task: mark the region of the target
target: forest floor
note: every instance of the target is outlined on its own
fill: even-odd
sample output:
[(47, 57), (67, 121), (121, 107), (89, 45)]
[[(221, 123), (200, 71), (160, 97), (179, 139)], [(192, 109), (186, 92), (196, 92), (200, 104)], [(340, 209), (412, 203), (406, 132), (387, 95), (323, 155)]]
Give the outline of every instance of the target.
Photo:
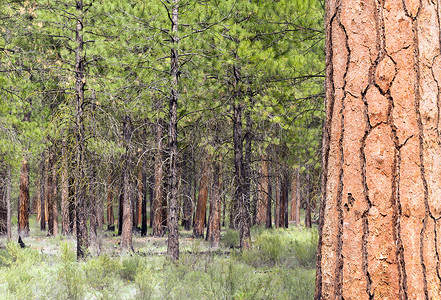
[(252, 231), (252, 249), (241, 253), (236, 247), (238, 243), (238, 232), (228, 229), (222, 228), (222, 246), (216, 250), (210, 249), (208, 241), (200, 239), (193, 239), (190, 231), (180, 230), (180, 261), (174, 265), (165, 259), (168, 238), (142, 237), (137, 232), (133, 236), (134, 253), (123, 253), (119, 246), (120, 238), (112, 232), (102, 231), (91, 245), (87, 259), (77, 263), (75, 253), (75, 238), (61, 236), (49, 237), (41, 230), (33, 217), (29, 237), (23, 238), (26, 248), (22, 250), (17, 242), (16, 225), (13, 229), (13, 239), (8, 243), (5, 237), (0, 237), (0, 299), (303, 299), (313, 299), (314, 291), (317, 230), (300, 227), (285, 229), (265, 229), (261, 227), (254, 227)]

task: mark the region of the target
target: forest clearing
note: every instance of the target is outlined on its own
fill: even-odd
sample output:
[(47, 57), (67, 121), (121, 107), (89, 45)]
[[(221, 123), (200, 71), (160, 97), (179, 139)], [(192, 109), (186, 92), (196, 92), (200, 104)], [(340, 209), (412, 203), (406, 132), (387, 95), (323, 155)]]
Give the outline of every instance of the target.
[(141, 237), (138, 233), (133, 236), (134, 253), (122, 252), (119, 244), (120, 238), (113, 232), (107, 231), (99, 232), (96, 243), (90, 247), (90, 254), (85, 261), (78, 263), (76, 259), (75, 239), (61, 236), (49, 237), (39, 229), (33, 216), (30, 237), (22, 239), (27, 247), (21, 250), (16, 234), (8, 244), (5, 238), (0, 239), (0, 299), (300, 299), (313, 299), (314, 293), (316, 250), (318, 234), (316, 229), (299, 228), (270, 230), (259, 227), (253, 228), (252, 232), (254, 248), (242, 253), (238, 250), (239, 240), (238, 234), (230, 229), (222, 229), (221, 248), (210, 249), (209, 243), (203, 239), (192, 239), (192, 232), (180, 230), (181, 236), (180, 240), (181, 258), (176, 265), (166, 260), (167, 241), (165, 237)]

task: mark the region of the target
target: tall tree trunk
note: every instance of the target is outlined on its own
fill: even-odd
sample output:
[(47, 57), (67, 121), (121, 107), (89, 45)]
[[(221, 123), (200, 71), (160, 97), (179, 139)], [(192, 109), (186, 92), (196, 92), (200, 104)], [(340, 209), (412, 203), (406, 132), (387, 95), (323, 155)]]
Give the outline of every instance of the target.
[(208, 197), (209, 177), (209, 169), (210, 159), (204, 154), (205, 158), (203, 164), (202, 172), (199, 187), (198, 199), (194, 221), (193, 236), (196, 238), (204, 238), (204, 231), (206, 215), (206, 206)]
[(163, 220), (163, 212), (164, 207), (163, 182), (163, 177), (162, 154), (163, 150), (162, 143), (163, 136), (162, 121), (163, 120), (159, 119), (156, 125), (156, 140), (157, 152), (155, 158), (155, 185), (153, 207), (154, 215), (152, 227), (153, 229), (153, 236), (159, 237), (164, 235)]
[(126, 150), (124, 162), (123, 177), (123, 210), (122, 229), (121, 240), (120, 244), (122, 249), (132, 250), (132, 238), (133, 222), (131, 189), (130, 185), (130, 181), (131, 159), (130, 140), (131, 142), (132, 128), (131, 121), (130, 117), (125, 117), (123, 128), (123, 138), (126, 146)]
[(24, 157), (22, 161), (20, 180), (19, 206), (18, 229), (18, 236), (28, 236), (29, 234), (29, 193), (29, 163)]
[(305, 227), (311, 228), (312, 227), (311, 204), (311, 200), (313, 196), (312, 184), (311, 180), (311, 176), (308, 171), (306, 175), (306, 191), (305, 204), (306, 202), (305, 209)]
[(179, 244), (178, 221), (178, 197), (177, 174), (177, 164), (176, 164), (178, 152), (177, 129), (177, 108), (179, 92), (178, 90), (179, 76), (178, 42), (178, 28), (179, 0), (173, 0), (172, 3), (173, 4), (171, 18), (172, 24), (171, 28), (172, 36), (171, 61), (171, 95), (169, 103), (169, 150), (170, 178), (169, 182), (170, 194), (168, 205), (168, 239), (167, 256), (171, 261), (175, 261), (179, 259)]
[(122, 232), (123, 223), (123, 219), (124, 195), (124, 173), (122, 173), (121, 176), (122, 176), (121, 180), (119, 197), (119, 201), (118, 220), (118, 236), (121, 236)]
[(344, 1), (327, 1), (326, 10), (326, 110), (327, 118), (323, 141), (323, 171), (321, 213), (316, 282), (316, 299), (347, 299), (355, 297), (362, 299), (437, 299), (441, 293), (439, 250), (439, 220), (441, 216), (440, 187), (439, 102), (441, 74), (439, 1)]
[(61, 211), (62, 235), (67, 235), (71, 234), (69, 223), (70, 223), (69, 214), (69, 185), (68, 162), (68, 156), (67, 158), (68, 153), (67, 148), (67, 139), (65, 135), (62, 141), (61, 174)]
[(220, 244), (220, 233), (221, 211), (221, 206), (220, 183), (219, 177), (220, 173), (220, 162), (217, 158), (213, 163), (213, 181), (211, 187), (210, 201), (210, 205), (209, 224), (207, 228), (207, 238), (210, 242), (210, 246), (213, 248), (218, 248)]
[(97, 239), (98, 217), (97, 205), (96, 180), (96, 164), (92, 158), (89, 165), (90, 175), (88, 188), (89, 202), (89, 222), (90, 232), (89, 239), (91, 245), (97, 244)]
[(75, 207), (76, 227), (77, 249), (77, 259), (81, 259), (85, 256), (88, 245), (87, 218), (86, 209), (86, 195), (84, 182), (85, 174), (85, 146), (86, 141), (84, 123), (84, 112), (85, 98), (84, 94), (86, 82), (85, 58), (83, 37), (84, 9), (82, 0), (76, 0), (76, 16), (75, 41), (76, 45), (75, 54), (75, 109), (76, 113), (75, 118), (75, 137), (76, 143), (75, 147), (76, 151), (75, 158), (76, 162), (75, 171)]

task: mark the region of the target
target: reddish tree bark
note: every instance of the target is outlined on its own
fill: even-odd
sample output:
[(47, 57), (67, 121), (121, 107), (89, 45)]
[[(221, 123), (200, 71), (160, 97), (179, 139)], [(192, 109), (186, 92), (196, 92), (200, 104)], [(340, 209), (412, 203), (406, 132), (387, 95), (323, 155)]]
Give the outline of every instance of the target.
[(316, 285), (316, 299), (348, 299), (356, 297), (360, 299), (437, 299), (441, 293), (439, 242), (441, 207), (439, 196), (441, 191), (439, 131), (439, 107), (441, 74), (439, 1), (352, 1), (345, 0), (326, 2), (326, 110), (327, 118), (323, 141), (323, 175), (321, 212)]
[(209, 158), (206, 158), (203, 163), (203, 169), (201, 175), (196, 211), (194, 221), (193, 236), (197, 238), (204, 238), (204, 231), (206, 215), (206, 206), (208, 197), (209, 177)]
[(29, 164), (25, 157), (22, 161), (21, 171), (20, 178), (20, 182), (19, 205), (18, 228), (18, 234), (21, 236), (29, 236), (29, 207), (30, 203), (29, 194)]
[(291, 205), (290, 220), (294, 222), (295, 226), (300, 224), (300, 173), (298, 168), (297, 168), (294, 173), (294, 174), (291, 186)]

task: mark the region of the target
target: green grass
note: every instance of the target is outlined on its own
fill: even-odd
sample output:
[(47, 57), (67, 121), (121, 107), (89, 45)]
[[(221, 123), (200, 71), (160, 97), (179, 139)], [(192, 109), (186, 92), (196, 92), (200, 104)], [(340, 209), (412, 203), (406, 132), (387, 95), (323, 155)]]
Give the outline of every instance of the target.
[(19, 248), (14, 235), (12, 242), (7, 243), (4, 237), (0, 238), (0, 245), (5, 249), (0, 249), (0, 299), (313, 299), (314, 290), (317, 231), (303, 228), (268, 230), (259, 227), (253, 228), (252, 240), (253, 248), (242, 253), (231, 246), (237, 246), (237, 232), (230, 230), (223, 231), (222, 240), (224, 247), (215, 252), (210, 251), (209, 244), (204, 240), (190, 238), (191, 233), (183, 231), (181, 241), (181, 259), (176, 265), (165, 260), (166, 238), (141, 237), (137, 235), (133, 236), (135, 253), (130, 254), (121, 252), (118, 246), (119, 238), (105, 232), (99, 233), (99, 249), (94, 249), (85, 261), (77, 262), (75, 254), (75, 240), (71, 237), (46, 237), (33, 223), (30, 237), (24, 239), (28, 247), (24, 249)]

